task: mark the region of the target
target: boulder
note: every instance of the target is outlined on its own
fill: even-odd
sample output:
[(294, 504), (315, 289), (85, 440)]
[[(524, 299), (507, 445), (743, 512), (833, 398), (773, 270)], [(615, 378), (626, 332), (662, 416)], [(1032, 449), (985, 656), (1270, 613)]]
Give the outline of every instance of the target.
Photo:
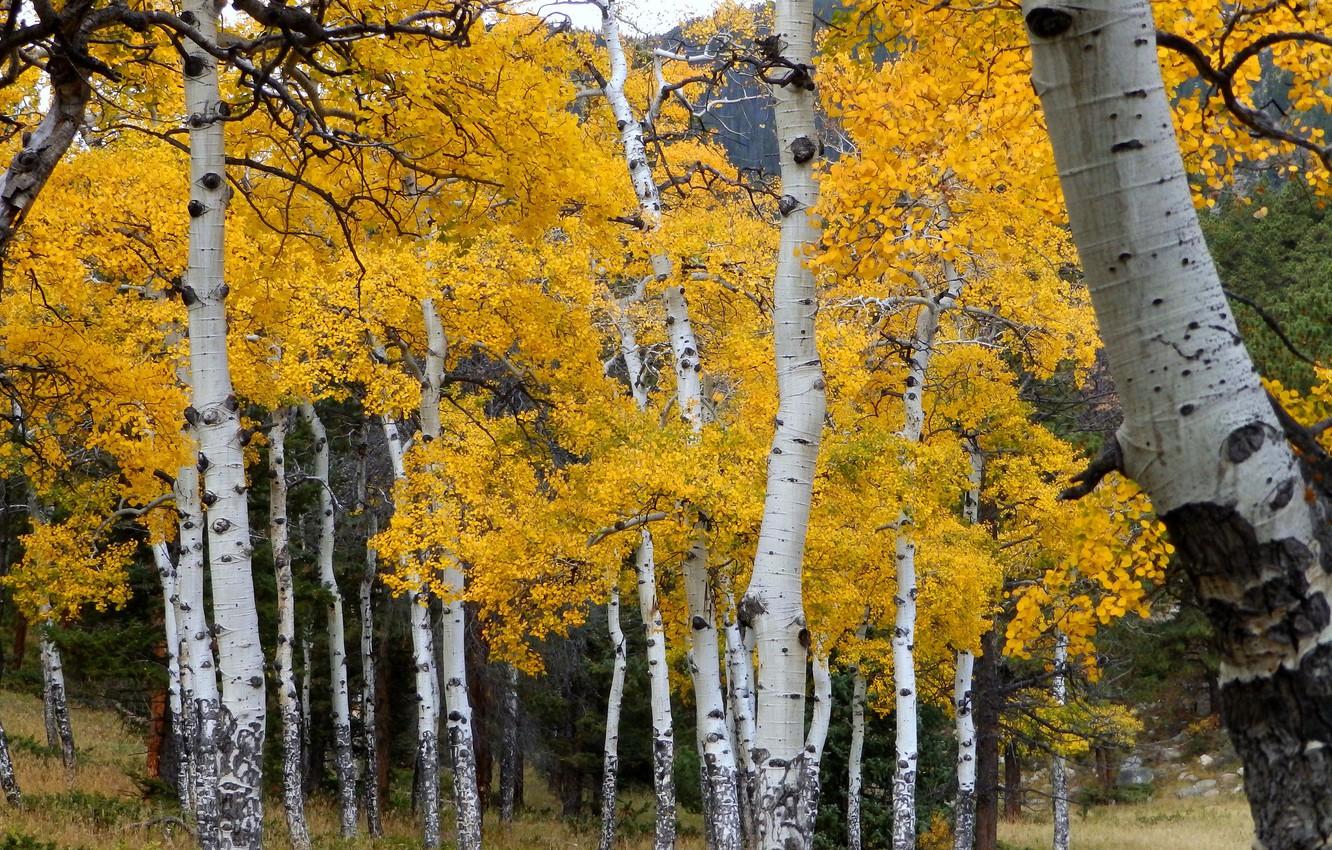
[(1152, 784), (1155, 779), (1155, 774), (1151, 769), (1144, 766), (1140, 757), (1136, 756), (1130, 756), (1124, 760), (1119, 769), (1117, 779), (1117, 785), (1121, 787), (1138, 787)]

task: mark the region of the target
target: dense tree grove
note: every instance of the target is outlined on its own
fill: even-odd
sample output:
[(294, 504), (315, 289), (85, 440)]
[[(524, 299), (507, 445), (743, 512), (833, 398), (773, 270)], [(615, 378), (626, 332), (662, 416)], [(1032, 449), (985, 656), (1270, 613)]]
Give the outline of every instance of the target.
[[(1000, 787), (1018, 810), (1024, 759), (1048, 776), (1054, 850), (1070, 847), (1071, 764), (1126, 747), (1141, 724), (1125, 702), (1157, 669), (1125, 635), (1162, 600), (1206, 673), (1243, 771), (1258, 843), (1269, 850), (1332, 847), (1332, 603), (1329, 229), (1332, 7), (1315, 3), (1112, 0), (936, 3), (896, 0), (730, 2), (658, 36), (635, 32), (621, 0), (588, 0), (598, 25), (584, 31), (561, 12), (490, 0), (380, 2), (13, 0), (0, 33), (0, 386), (7, 437), (0, 445), (0, 619), (15, 637), (0, 663), (6, 686), (42, 693), (47, 740), (73, 778), (84, 742), (69, 694), (147, 719), (148, 775), (171, 792), (194, 842), (206, 850), (317, 847), (382, 831), (409, 808), (422, 846), (480, 850), (506, 833), (531, 775), (544, 778), (563, 818), (593, 817), (601, 850), (639, 829), (661, 850), (697, 841), (711, 850), (996, 848)], [(23, 787), (0, 725), (0, 785), (10, 806), (23, 806)], [(309, 813), (323, 799), (336, 811), (331, 832)], [(649, 791), (641, 811), (620, 796), (631, 785)]]

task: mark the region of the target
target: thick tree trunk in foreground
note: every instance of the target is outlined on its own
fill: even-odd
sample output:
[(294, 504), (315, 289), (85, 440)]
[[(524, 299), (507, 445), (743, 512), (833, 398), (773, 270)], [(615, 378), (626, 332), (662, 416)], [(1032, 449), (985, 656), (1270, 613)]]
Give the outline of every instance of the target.
[(816, 93), (813, 78), (813, 0), (776, 0), (773, 32), (787, 66), (770, 70), (784, 82), (772, 84), (784, 196), (773, 305), (775, 360), (779, 395), (775, 434), (768, 463), (764, 510), (751, 582), (739, 609), (740, 622), (753, 630), (758, 651), (755, 761), (759, 775), (757, 811), (760, 850), (802, 850), (812, 845), (813, 826), (799, 806), (805, 775), (804, 704), (808, 637), (801, 586), (803, 562), (813, 482), (826, 405), (825, 383), (815, 340), (816, 293), (813, 276), (804, 261), (805, 247), (817, 241), (819, 228), (810, 215), (819, 195), (814, 172), (821, 146), (815, 120)]
[[(1053, 850), (1069, 850), (1070, 832), (1069, 809), (1069, 785), (1064, 756), (1056, 754), (1052, 759), (1051, 774), (1051, 789), (1053, 816)], [(1066, 673), (1068, 658), (1068, 637), (1062, 632), (1057, 631), (1054, 658), (1054, 671), (1052, 681), (1052, 690), (1056, 704), (1062, 706), (1066, 704)]]
[(218, 748), (217, 740), (220, 705), (211, 631), (205, 612), (204, 587), (204, 533), (198, 469), (193, 464), (179, 468), (173, 488), (178, 519), (179, 552), (176, 568), (176, 591), (175, 606), (179, 612), (182, 636), (180, 647), (182, 701), (194, 767), (194, 810), (195, 826), (201, 850), (212, 850), (220, 846), (220, 800)]
[(377, 709), (377, 673), (375, 655), (374, 591), (378, 571), (377, 554), (371, 543), (378, 532), (378, 517), (369, 502), (367, 471), (368, 425), (358, 450), (357, 477), (357, 505), (363, 517), (366, 543), (365, 563), (359, 590), (361, 629), (360, 647), (362, 670), (362, 721), (365, 745), (364, 804), (368, 834), (373, 838), (382, 837), (383, 831), (378, 780), (382, 755), (379, 748)]
[(58, 647), (52, 638), (50, 623), (43, 622), (39, 630), (39, 640), (44, 686), (43, 690), (44, 714), (46, 722), (47, 746), (60, 751), (64, 768), (71, 777), (76, 765), (75, 747), (63, 673), (63, 661)]
[(340, 831), (343, 838), (353, 837), (357, 830), (357, 804), (356, 771), (352, 749), (349, 677), (347, 667), (343, 601), (334, 570), (335, 525), (334, 502), (331, 487), (328, 436), (312, 403), (301, 404), (301, 414), (311, 429), (315, 442), (315, 459), (313, 475), (319, 487), (320, 530), (317, 554), (320, 582), (326, 598), (326, 634), (330, 671), (334, 764), (339, 792)]
[[(183, 41), (186, 113), (190, 140), (189, 264), (182, 293), (188, 310), (192, 404), (188, 412), (198, 439), (198, 464), (203, 472), (214, 620), (222, 695), (218, 745), (221, 800), (221, 842), (224, 850), (258, 850), (262, 843), (262, 759), (266, 712), (264, 663), (251, 570), (252, 557), (239, 404), (233, 392), (228, 360), (224, 262), (225, 213), (229, 189), (225, 177), (224, 104), (220, 96), (217, 61), (189, 39)], [(182, 17), (190, 16), (204, 39), (216, 43), (219, 6), (210, 0), (185, 0)]]
[(285, 461), (285, 439), (294, 412), (290, 407), (274, 411), (272, 426), (269, 431), (268, 469), (270, 490), (269, 531), (276, 582), (278, 617), (277, 645), (275, 660), (282, 743), (282, 776), (283, 804), (290, 840), (295, 850), (309, 850), (311, 843), (306, 819), (302, 769), (302, 719), (294, 671), (294, 646), (296, 638), (294, 594), (287, 511), (288, 490)]
[(1332, 772), (1332, 714), (1309, 710), (1332, 697), (1332, 612), (1327, 597), (1332, 569), (1332, 544), (1326, 484), (1300, 467), (1242, 342), (1200, 231), (1158, 66), (1151, 9), (1145, 0), (1100, 0), (1078, 5), (1030, 0), (1022, 5), (1035, 50), (1033, 78), (1050, 130), (1070, 220), (1125, 419), (1117, 440), (1122, 468), (1152, 499), (1217, 634), (1224, 722), (1246, 769), (1244, 777), (1259, 843), (1270, 850), (1321, 848), (1332, 842), (1332, 796), (1326, 779)]
[(616, 828), (616, 804), (619, 758), (618, 754), (619, 724), (627, 661), (625, 637), (620, 624), (620, 601), (618, 582), (611, 588), (611, 596), (607, 606), (608, 628), (614, 655), (611, 687), (608, 698), (604, 744), (604, 757), (601, 796), (601, 832), (598, 850), (613, 850)]
[(0, 723), (0, 790), (4, 795), (7, 802), (12, 806), (18, 806), (21, 801), (21, 792), (15, 774), (6, 736), (2, 723)]

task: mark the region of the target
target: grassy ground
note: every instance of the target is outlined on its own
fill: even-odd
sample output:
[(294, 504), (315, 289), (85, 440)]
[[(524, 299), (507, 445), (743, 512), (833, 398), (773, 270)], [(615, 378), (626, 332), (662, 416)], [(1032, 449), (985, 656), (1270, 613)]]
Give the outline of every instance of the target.
[[(79, 760), (77, 773), (68, 778), (57, 754), (47, 752), (39, 698), (0, 690), (0, 710), (24, 799), (20, 810), (9, 809), (0, 797), (0, 850), (184, 850), (193, 846), (192, 838), (175, 827), (178, 809), (168, 801), (147, 801), (137, 780), (144, 772), (145, 753), (142, 738), (129, 732), (115, 713), (74, 707), (72, 717)], [(557, 817), (553, 801), (543, 797), (542, 783), (532, 777), (526, 784), (530, 805), (507, 831), (488, 818), (485, 844), (495, 850), (581, 850), (598, 846), (593, 822), (567, 823)], [(367, 838), (345, 841), (338, 838), (336, 814), (322, 799), (311, 802), (308, 815), (316, 849), (323, 850), (406, 850), (419, 847), (419, 831), (405, 804), (385, 817), (386, 837), (372, 842)], [(649, 846), (650, 812), (646, 799), (629, 799), (624, 802), (630, 816), (621, 850), (646, 850)], [(278, 801), (270, 800), (266, 806), (266, 847), (272, 850), (289, 850)], [(701, 850), (696, 819), (684, 816), (680, 850)], [(451, 812), (442, 814), (445, 836), (451, 832)], [(19, 843), (20, 835), (45, 843)]]
[[(67, 777), (58, 757), (45, 750), (40, 701), (35, 697), (0, 691), (0, 708), (25, 800), (17, 812), (0, 803), (0, 850), (172, 850), (193, 847), (190, 836), (172, 828), (176, 809), (168, 801), (146, 801), (136, 778), (143, 774), (144, 748), (140, 737), (127, 731), (115, 713), (75, 707), (73, 719), (80, 762), (75, 776)], [(1244, 850), (1249, 847), (1251, 822), (1243, 797), (1230, 795), (1209, 799), (1177, 800), (1168, 788), (1154, 800), (1138, 804), (1097, 807), (1083, 814), (1075, 808), (1072, 825), (1072, 850)], [(531, 806), (507, 831), (492, 822), (487, 824), (486, 846), (495, 850), (580, 850), (597, 847), (594, 823), (568, 823), (557, 818), (552, 801), (540, 798), (542, 784), (534, 779), (527, 783)], [(322, 801), (314, 801), (309, 812), (316, 848), (334, 850), (405, 849), (419, 847), (417, 827), (403, 806), (386, 818), (384, 839), (344, 841), (336, 838), (335, 812)], [(1001, 839), (1013, 850), (1042, 850), (1049, 846), (1051, 828), (1047, 817), (1002, 824)], [(651, 818), (649, 802), (643, 798), (626, 800), (630, 824), (621, 842), (621, 850), (647, 850)], [(270, 849), (288, 850), (277, 801), (271, 800), (266, 832)], [(686, 815), (679, 850), (701, 850), (696, 819)], [(27, 836), (44, 843), (18, 843), (17, 836)], [(449, 816), (444, 814), (445, 834), (449, 833)]]
[[(1224, 795), (1214, 798), (1177, 799), (1168, 788), (1152, 800), (1140, 803), (1095, 807), (1084, 813), (1074, 807), (1070, 829), (1072, 850), (1248, 850), (1252, 845), (1252, 823), (1247, 804), (1242, 795)], [(1032, 818), (1000, 825), (1000, 839), (1013, 850), (1043, 850), (1050, 847), (1052, 828), (1048, 818)]]

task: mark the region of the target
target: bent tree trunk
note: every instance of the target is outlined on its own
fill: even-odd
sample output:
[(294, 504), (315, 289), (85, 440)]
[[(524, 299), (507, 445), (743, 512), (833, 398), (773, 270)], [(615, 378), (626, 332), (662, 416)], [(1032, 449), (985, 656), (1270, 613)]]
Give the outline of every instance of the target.
[(620, 624), (620, 601), (617, 575), (607, 606), (608, 628), (614, 655), (612, 679), (607, 705), (602, 786), (602, 820), (599, 850), (613, 850), (616, 827), (616, 798), (618, 783), (618, 748), (620, 716), (627, 662), (625, 637)]
[(814, 173), (820, 146), (816, 125), (813, 68), (813, 0), (776, 0), (774, 31), (786, 69), (772, 72), (783, 77), (772, 85), (784, 196), (773, 305), (775, 360), (779, 396), (775, 431), (768, 463), (764, 509), (751, 581), (738, 612), (741, 623), (754, 631), (758, 654), (755, 762), (759, 773), (756, 812), (760, 850), (802, 850), (812, 845), (813, 826), (799, 806), (805, 777), (804, 722), (808, 633), (803, 606), (801, 580), (813, 482), (826, 405), (825, 383), (815, 340), (816, 289), (802, 254), (818, 238), (818, 227), (810, 215), (819, 195)]
[[(196, 429), (199, 467), (203, 472), (214, 620), (221, 681), (221, 712), (218, 744), (222, 847), (259, 850), (262, 834), (262, 759), (266, 711), (264, 665), (251, 570), (252, 555), (239, 405), (233, 391), (228, 359), (224, 258), (225, 212), (229, 190), (225, 177), (224, 105), (220, 95), (216, 60), (188, 38), (184, 43), (184, 86), (190, 150), (189, 261), (182, 296), (188, 309), (192, 403), (187, 415)], [(217, 43), (218, 5), (210, 0), (185, 0), (181, 18), (190, 18), (205, 40)]]
[(326, 618), (326, 636), (330, 669), (331, 697), (335, 773), (339, 792), (340, 831), (343, 838), (354, 837), (357, 827), (356, 771), (352, 752), (350, 704), (346, 652), (343, 601), (337, 582), (333, 562), (335, 539), (334, 502), (329, 471), (329, 449), (327, 433), (313, 405), (305, 401), (300, 409), (312, 432), (315, 442), (314, 478), (319, 486), (320, 530), (317, 555), (321, 587), (325, 596)]
[(1045, 111), (1070, 218), (1124, 416), (1117, 440), (1122, 469), (1150, 495), (1218, 636), (1223, 720), (1245, 767), (1245, 783), (1259, 844), (1271, 850), (1325, 847), (1332, 838), (1332, 816), (1326, 779), (1332, 769), (1332, 715), (1308, 709), (1326, 703), (1332, 688), (1332, 611), (1327, 598), (1332, 562), (1327, 490), (1297, 461), (1245, 348), (1200, 232), (1156, 56), (1153, 19), (1147, 0), (1096, 0), (1074, 4), (1030, 0), (1022, 5), (1034, 48), (1033, 80)]
[(278, 626), (275, 660), (281, 728), (283, 805), (291, 843), (295, 850), (309, 850), (311, 843), (305, 815), (302, 763), (302, 717), (294, 672), (295, 604), (286, 506), (288, 494), (285, 460), (285, 439), (293, 413), (290, 407), (274, 411), (272, 426), (268, 433), (270, 494), (269, 529), (277, 592)]

